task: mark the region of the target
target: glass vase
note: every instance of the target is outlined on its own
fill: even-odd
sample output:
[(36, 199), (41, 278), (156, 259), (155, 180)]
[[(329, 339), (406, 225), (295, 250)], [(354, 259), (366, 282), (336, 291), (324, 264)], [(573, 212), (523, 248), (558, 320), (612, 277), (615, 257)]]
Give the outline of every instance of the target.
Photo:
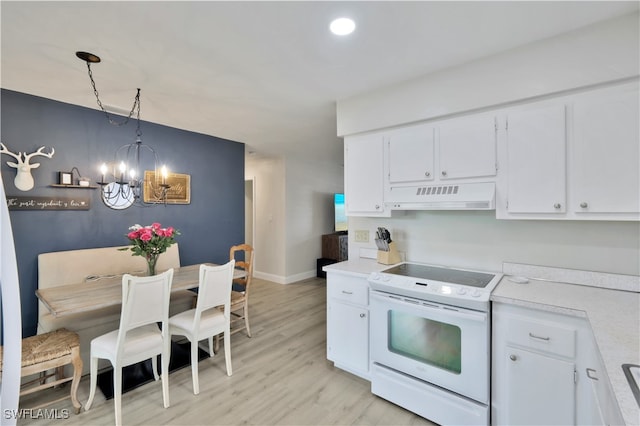
[(147, 273), (148, 271), (148, 276), (152, 276), (156, 274), (156, 265), (158, 257), (158, 255), (148, 255), (147, 258), (147, 267), (148, 265)]

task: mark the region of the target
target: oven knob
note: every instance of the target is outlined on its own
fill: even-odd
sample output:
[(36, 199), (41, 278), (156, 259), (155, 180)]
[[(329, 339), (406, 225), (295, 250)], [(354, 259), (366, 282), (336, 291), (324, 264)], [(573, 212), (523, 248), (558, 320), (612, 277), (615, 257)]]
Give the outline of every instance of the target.
[(380, 278), (380, 274), (378, 273), (372, 273), (371, 278), (373, 280), (379, 280)]
[(389, 277), (391, 276), (383, 275), (382, 277), (382, 281), (385, 282), (389, 282), (391, 278)]
[(473, 297), (480, 297), (482, 294), (483, 293), (479, 290), (477, 289), (473, 291), (471, 295)]
[(467, 291), (466, 289), (461, 287), (462, 288), (458, 288), (457, 293), (459, 295), (464, 295), (468, 292)]

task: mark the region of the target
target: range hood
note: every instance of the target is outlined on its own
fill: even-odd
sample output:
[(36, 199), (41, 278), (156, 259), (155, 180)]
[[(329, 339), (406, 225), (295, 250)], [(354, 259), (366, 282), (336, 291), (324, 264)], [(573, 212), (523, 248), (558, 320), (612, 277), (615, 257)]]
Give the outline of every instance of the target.
[(392, 186), (385, 201), (386, 208), (393, 210), (495, 210), (495, 183), (485, 183), (441, 184), (410, 186)]

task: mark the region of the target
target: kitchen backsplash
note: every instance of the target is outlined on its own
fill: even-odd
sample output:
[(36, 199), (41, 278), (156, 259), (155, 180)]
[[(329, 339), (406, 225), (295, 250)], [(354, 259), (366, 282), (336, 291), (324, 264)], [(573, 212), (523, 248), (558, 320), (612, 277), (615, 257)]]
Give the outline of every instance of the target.
[[(349, 258), (354, 259), (359, 256), (361, 248), (375, 248), (375, 232), (378, 227), (386, 227), (391, 233), (391, 237), (408, 261), (490, 270), (501, 270), (503, 262), (518, 263), (631, 275), (640, 275), (640, 222), (496, 220), (494, 211), (409, 211), (405, 212), (395, 212), (391, 218), (349, 217)], [(368, 243), (354, 242), (354, 235), (357, 230), (368, 230), (370, 238)]]

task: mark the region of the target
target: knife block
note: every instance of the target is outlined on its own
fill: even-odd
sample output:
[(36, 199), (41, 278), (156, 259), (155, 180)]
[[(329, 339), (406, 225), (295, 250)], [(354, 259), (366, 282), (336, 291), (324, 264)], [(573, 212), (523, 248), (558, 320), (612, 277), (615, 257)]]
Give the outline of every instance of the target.
[(401, 260), (395, 244), (396, 243), (392, 242), (388, 244), (389, 248), (389, 251), (378, 250), (377, 255), (377, 262), (381, 264), (388, 265), (397, 264), (395, 263), (400, 263)]

